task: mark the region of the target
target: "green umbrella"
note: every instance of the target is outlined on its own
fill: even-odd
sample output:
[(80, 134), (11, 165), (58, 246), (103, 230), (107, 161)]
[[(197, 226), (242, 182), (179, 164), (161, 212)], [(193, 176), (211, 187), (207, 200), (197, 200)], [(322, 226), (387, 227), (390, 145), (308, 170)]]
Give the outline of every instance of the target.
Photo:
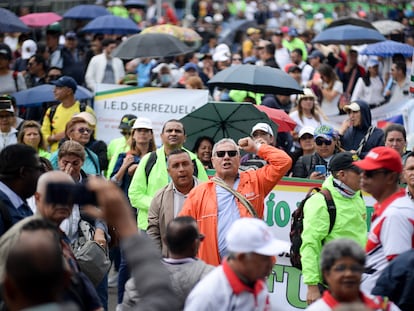
[(252, 127), (259, 122), (264, 122), (269, 124), (272, 128), (276, 140), (276, 135), (278, 127), (265, 113), (257, 109), (253, 104), (249, 103), (219, 102), (209, 102), (196, 110), (190, 113), (181, 119), (185, 129), (187, 137), (185, 145), (187, 149), (192, 149), (197, 138), (201, 136), (209, 136), (216, 142), (223, 138), (232, 138), (237, 142), (239, 139), (250, 135)]

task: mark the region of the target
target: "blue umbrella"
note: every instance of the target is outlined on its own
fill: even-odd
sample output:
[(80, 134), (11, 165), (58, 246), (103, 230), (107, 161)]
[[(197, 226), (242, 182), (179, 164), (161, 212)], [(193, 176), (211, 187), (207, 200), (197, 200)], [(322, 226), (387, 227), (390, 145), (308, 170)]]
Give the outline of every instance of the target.
[(106, 16), (101, 16), (94, 19), (87, 24), (82, 30), (82, 32), (92, 33), (109, 34), (117, 34), (121, 35), (130, 34), (135, 34), (141, 31), (136, 24), (132, 20), (128, 18), (124, 18), (112, 15), (104, 15)]
[(29, 32), (30, 30), (14, 13), (6, 9), (2, 8), (0, 8), (0, 32)]
[[(45, 102), (56, 102), (53, 92), (55, 86), (50, 84), (45, 84), (37, 86), (28, 89), (13, 93), (12, 96), (14, 96), (16, 100), (17, 106), (38, 106)], [(78, 85), (77, 89), (75, 93), (75, 99), (79, 100), (93, 99), (93, 94), (89, 90), (84, 87)]]
[(66, 18), (82, 20), (90, 20), (100, 16), (110, 15), (111, 13), (105, 8), (101, 6), (97, 5), (91, 5), (93, 4), (89, 5), (78, 5), (73, 7), (64, 13), (63, 17)]
[(386, 40), (378, 43), (370, 44), (359, 53), (365, 55), (372, 55), (384, 57), (390, 57), (396, 54), (401, 54), (406, 57), (411, 57), (414, 53), (414, 48), (410, 45), (404, 43), (398, 42), (391, 40)]
[(127, 0), (124, 4), (125, 7), (128, 8), (146, 8), (147, 6), (147, 4), (145, 0)]
[(312, 43), (318, 43), (326, 45), (334, 44), (355, 45), (374, 43), (387, 40), (381, 33), (376, 30), (359, 26), (351, 25), (343, 25), (335, 27), (328, 28), (320, 32), (312, 41)]

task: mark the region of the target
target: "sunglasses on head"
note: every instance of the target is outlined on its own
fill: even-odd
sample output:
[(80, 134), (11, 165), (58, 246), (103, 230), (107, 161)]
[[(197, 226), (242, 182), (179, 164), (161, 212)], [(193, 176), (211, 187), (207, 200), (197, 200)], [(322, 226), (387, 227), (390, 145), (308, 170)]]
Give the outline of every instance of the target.
[(316, 145), (320, 146), (324, 144), (328, 146), (332, 144), (332, 141), (331, 140), (327, 140), (322, 138), (317, 138), (315, 141)]
[(91, 129), (87, 128), (79, 128), (78, 131), (80, 134), (84, 134), (85, 133), (89, 134), (93, 131)]
[(227, 151), (217, 151), (216, 154), (217, 157), (221, 158), (225, 157), (226, 152), (227, 153), (229, 157), (234, 157), (238, 154), (237, 150), (231, 150)]

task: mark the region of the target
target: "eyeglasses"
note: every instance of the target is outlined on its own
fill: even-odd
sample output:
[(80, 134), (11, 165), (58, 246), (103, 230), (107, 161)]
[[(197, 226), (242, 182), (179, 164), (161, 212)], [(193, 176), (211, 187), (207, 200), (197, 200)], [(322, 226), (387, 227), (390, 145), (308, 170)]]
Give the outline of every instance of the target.
[(13, 117), (14, 116), (11, 112), (11, 114), (4, 115), (0, 115), (0, 119), (7, 119)]
[(205, 235), (201, 234), (199, 234), (198, 237), (199, 240), (202, 241), (205, 239)]
[(320, 138), (317, 138), (315, 141), (316, 145), (320, 146), (324, 144), (328, 146), (329, 146), (333, 143), (331, 142), (333, 141), (324, 139)]
[(372, 178), (376, 175), (381, 174), (387, 174), (392, 172), (386, 169), (379, 169), (377, 170), (365, 170), (361, 172), (368, 178)]
[(90, 134), (92, 131), (91, 129), (87, 128), (79, 128), (77, 131), (81, 134), (88, 133), (86, 134)]
[(27, 67), (30, 67), (35, 65), (37, 63), (33, 62), (28, 62), (27, 65)]
[(335, 266), (331, 269), (336, 272), (344, 272), (347, 270), (351, 271), (353, 273), (362, 273), (364, 272), (364, 268), (362, 265), (356, 264), (348, 266), (344, 264), (340, 264), (340, 265)]
[(232, 61), (240, 61), (243, 59), (241, 58), (232, 58)]
[(237, 150), (230, 150), (228, 151), (217, 151), (216, 154), (217, 157), (221, 158), (225, 157), (226, 152), (229, 157), (234, 157), (238, 154)]

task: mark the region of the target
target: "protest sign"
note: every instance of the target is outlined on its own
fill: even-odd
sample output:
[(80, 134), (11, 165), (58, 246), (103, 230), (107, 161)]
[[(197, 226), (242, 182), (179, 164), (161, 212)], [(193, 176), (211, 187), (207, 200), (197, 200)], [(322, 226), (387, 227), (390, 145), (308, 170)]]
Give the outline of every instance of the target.
[(170, 119), (179, 119), (208, 102), (208, 90), (202, 90), (177, 89), (173, 88), (140, 88), (127, 86), (107, 84), (98, 84), (96, 90), (94, 105), (94, 109), (97, 117), (97, 138), (107, 143), (111, 140), (120, 136), (118, 128), (122, 116), (126, 114), (133, 114), (139, 117), (144, 117), (148, 118), (152, 121), (154, 128), (154, 137), (158, 146), (161, 145), (160, 135), (163, 124)]

